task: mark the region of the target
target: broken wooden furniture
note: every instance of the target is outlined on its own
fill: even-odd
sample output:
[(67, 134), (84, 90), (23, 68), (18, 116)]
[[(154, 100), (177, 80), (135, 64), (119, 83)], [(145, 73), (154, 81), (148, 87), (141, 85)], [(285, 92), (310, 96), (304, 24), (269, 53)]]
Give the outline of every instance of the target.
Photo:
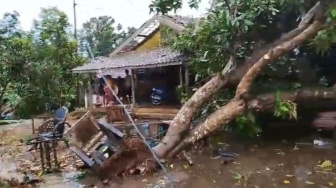
[(98, 123), (91, 113), (91, 111), (87, 111), (65, 134), (68, 137), (73, 141), (71, 144), (70, 150), (74, 153), (83, 161), (85, 165), (89, 167), (94, 171), (98, 173), (99, 167), (93, 160), (91, 157), (92, 152), (95, 151), (98, 144), (102, 139), (104, 137), (104, 133), (100, 130)]
[[(99, 176), (104, 177), (105, 176), (101, 173), (100, 169), (103, 168), (109, 158), (113, 156), (114, 153), (122, 151), (126, 148), (123, 141), (125, 135), (120, 131), (112, 126), (111, 124), (102, 121), (98, 123), (99, 126), (101, 131), (106, 135), (106, 139), (101, 139), (95, 146), (94, 145), (90, 151), (85, 151), (82, 149), (76, 146), (70, 147), (70, 150), (76, 154), (84, 163), (87, 166)], [(107, 147), (106, 149), (103, 147)], [(105, 155), (108, 154), (108, 156)], [(107, 149), (108, 151), (105, 150)]]
[[(100, 121), (98, 124), (100, 128), (100, 129), (106, 136), (106, 138), (101, 140), (97, 145), (92, 148), (96, 148), (91, 152), (91, 157), (93, 158), (94, 162), (98, 163), (100, 167), (104, 166), (105, 163), (107, 159), (117, 152), (121, 152), (122, 151), (126, 148), (124, 142), (125, 135), (120, 131), (117, 129), (113, 127), (113, 125), (103, 121)], [(108, 154), (108, 156), (105, 155)]]
[(100, 130), (96, 120), (93, 116), (90, 111), (88, 111), (64, 134), (72, 140), (73, 140), (76, 146), (81, 148), (85, 151), (89, 151), (104, 135)]
[(327, 112), (319, 113), (317, 118), (313, 121), (312, 125), (313, 127), (318, 129), (318, 131), (322, 131), (326, 130), (329, 131), (333, 131), (333, 138), (336, 139), (336, 111), (331, 111)]

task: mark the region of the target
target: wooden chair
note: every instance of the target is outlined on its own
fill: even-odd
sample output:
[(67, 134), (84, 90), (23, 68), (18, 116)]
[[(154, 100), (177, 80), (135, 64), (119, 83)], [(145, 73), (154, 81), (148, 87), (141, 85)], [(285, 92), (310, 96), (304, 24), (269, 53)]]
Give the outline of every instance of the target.
[(31, 139), (28, 140), (26, 144), (28, 145), (32, 145), (32, 147), (28, 150), (30, 151), (34, 149), (39, 150), (40, 152), (42, 170), (44, 171), (46, 170), (44, 162), (44, 158), (45, 156), (46, 160), (48, 166), (48, 168), (50, 171), (52, 167), (51, 164), (51, 152), (53, 153), (55, 166), (59, 169), (59, 165), (57, 157), (57, 152), (56, 148), (58, 144), (59, 140), (65, 142), (66, 146), (69, 147), (68, 140), (63, 136), (64, 134), (65, 126), (67, 123), (65, 122), (68, 113), (68, 109), (66, 107), (62, 107), (55, 111), (54, 118), (51, 119), (44, 122), (39, 128), (39, 132), (35, 138)]
[[(107, 139), (105, 140), (102, 139), (97, 142), (96, 145), (91, 148), (90, 151), (86, 151), (82, 149), (75, 146), (71, 147), (70, 146), (70, 150), (76, 154), (84, 163), (87, 166), (95, 173), (102, 178), (107, 176), (101, 172), (101, 170), (105, 165), (107, 160), (111, 157), (117, 152), (123, 151), (126, 147), (124, 143), (124, 139), (125, 135), (120, 131), (117, 129), (112, 126), (114, 125), (101, 121), (98, 124), (100, 128), (100, 129), (106, 136)], [(103, 151), (101, 150), (102, 146), (107, 146), (109, 151), (110, 152)], [(106, 153), (109, 153), (108, 157), (105, 156)]]

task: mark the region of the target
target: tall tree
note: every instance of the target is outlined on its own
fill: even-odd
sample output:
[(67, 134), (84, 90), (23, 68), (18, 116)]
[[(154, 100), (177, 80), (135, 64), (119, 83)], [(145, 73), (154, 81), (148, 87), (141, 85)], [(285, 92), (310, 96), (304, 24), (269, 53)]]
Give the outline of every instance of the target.
[(80, 38), (82, 51), (88, 53), (86, 45), (88, 44), (92, 50), (94, 56), (106, 56), (114, 50), (123, 40), (125, 38), (130, 35), (128, 34), (136, 29), (129, 27), (127, 31), (123, 31), (122, 25), (120, 24), (115, 25), (115, 21), (112, 17), (108, 16), (101, 16), (99, 17), (94, 17), (90, 19), (90, 20), (83, 24), (83, 29), (81, 32), (81, 36)]
[(24, 92), (20, 93), (22, 100), (17, 110), (23, 115), (28, 115), (35, 112), (37, 113), (45, 110), (45, 104), (50, 103), (54, 103), (66, 105), (66, 103), (70, 103), (74, 100), (76, 92), (76, 76), (69, 71), (73, 68), (84, 63), (84, 59), (78, 56), (77, 51), (77, 42), (72, 38), (72, 34), (70, 32), (70, 26), (67, 15), (56, 8), (50, 8), (46, 9), (42, 9), (38, 19), (34, 21), (34, 26), (31, 32), (31, 43), (34, 48), (33, 58), (29, 65), (29, 78), (25, 83)]
[[(15, 95), (19, 91), (21, 87), (20, 82), (29, 78), (27, 74), (27, 68), (32, 58), (33, 51), (33, 47), (28, 36), (25, 32), (20, 29), (19, 15), (16, 11), (12, 13), (5, 13), (3, 17), (0, 21), (0, 64), (1, 68), (0, 77), (0, 106), (3, 106), (3, 97), (10, 98), (16, 98)], [(13, 100), (12, 101), (14, 106), (17, 102)]]

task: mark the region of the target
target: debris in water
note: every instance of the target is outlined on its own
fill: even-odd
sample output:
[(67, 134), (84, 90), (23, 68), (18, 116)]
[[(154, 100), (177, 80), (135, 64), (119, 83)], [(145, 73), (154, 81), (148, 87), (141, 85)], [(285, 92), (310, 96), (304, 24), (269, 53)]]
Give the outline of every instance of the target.
[(182, 153), (184, 157), (188, 162), (191, 167), (193, 164), (193, 162), (190, 156), (184, 151), (182, 151)]
[(286, 184), (290, 184), (290, 181), (288, 180), (284, 180), (283, 183)]
[(315, 183), (310, 181), (306, 181), (306, 184), (310, 185), (314, 185)]
[(64, 174), (64, 177), (65, 181), (73, 181), (73, 180), (77, 181), (82, 179), (86, 177), (88, 173), (87, 171), (82, 171), (84, 172), (71, 172)]

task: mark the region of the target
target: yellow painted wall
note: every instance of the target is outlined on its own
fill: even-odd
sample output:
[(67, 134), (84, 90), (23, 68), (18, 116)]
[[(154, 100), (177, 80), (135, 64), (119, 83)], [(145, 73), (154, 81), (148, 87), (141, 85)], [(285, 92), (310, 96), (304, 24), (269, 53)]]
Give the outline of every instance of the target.
[(161, 35), (159, 30), (156, 34), (155, 34), (143, 44), (136, 49), (137, 51), (148, 50), (155, 49), (153, 48), (159, 47), (160, 43)]

